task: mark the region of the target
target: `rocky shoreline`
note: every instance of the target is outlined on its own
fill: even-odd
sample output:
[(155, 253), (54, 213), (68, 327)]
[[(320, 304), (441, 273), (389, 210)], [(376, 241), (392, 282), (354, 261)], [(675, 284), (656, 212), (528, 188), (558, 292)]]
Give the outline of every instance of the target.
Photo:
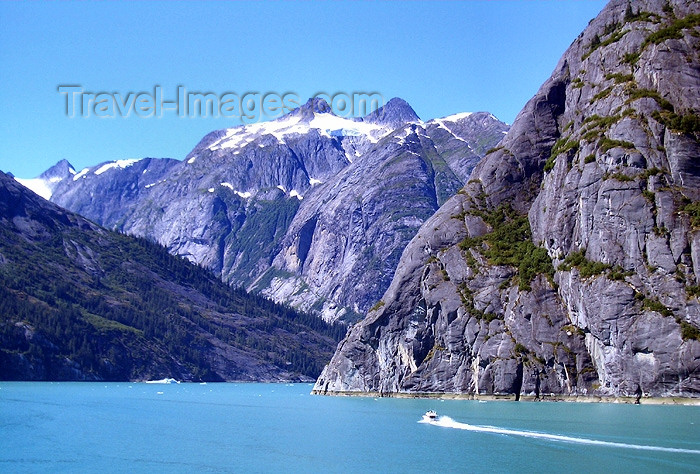
[[(388, 393), (348, 391), (326, 392), (318, 390), (312, 390), (311, 394), (316, 395), (355, 397), (371, 397), (417, 399), (464, 400), (493, 401), (516, 401), (516, 394), (470, 394), (466, 393), (396, 392)], [(526, 402), (563, 402), (598, 403), (635, 404), (636, 396), (622, 397), (590, 395), (572, 395), (546, 394), (537, 398), (532, 395), (521, 395), (519, 401)], [(700, 399), (685, 397), (642, 397), (640, 401), (641, 405), (677, 405), (700, 406)]]

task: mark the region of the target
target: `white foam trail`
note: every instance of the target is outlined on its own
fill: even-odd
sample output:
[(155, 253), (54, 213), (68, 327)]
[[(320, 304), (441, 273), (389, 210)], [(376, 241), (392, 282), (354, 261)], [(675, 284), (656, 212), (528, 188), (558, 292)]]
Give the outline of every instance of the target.
[(667, 447), (648, 445), (641, 445), (597, 440), (545, 433), (477, 425), (472, 425), (465, 423), (458, 422), (447, 416), (441, 416), (436, 420), (429, 420), (424, 417), (420, 422), (442, 427), (465, 430), (469, 431), (491, 433), (542, 439), (570, 443), (631, 449), (653, 451), (693, 454), (700, 455), (700, 450)]

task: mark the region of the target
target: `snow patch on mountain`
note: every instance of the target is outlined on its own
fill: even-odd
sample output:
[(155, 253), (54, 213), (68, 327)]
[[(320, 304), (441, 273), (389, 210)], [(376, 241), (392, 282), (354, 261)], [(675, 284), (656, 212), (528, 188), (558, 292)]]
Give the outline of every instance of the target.
[(118, 160), (104, 164), (94, 172), (95, 175), (99, 175), (111, 169), (123, 169), (128, 167), (141, 160), (139, 159), (126, 159), (124, 160)]
[[(337, 116), (331, 113), (314, 113), (310, 120), (304, 120), (300, 117), (288, 116), (275, 120), (231, 128), (226, 130), (224, 136), (209, 145), (209, 150), (240, 148), (251, 143), (256, 139), (265, 135), (273, 135), (279, 143), (284, 144), (289, 136), (306, 134), (313, 130), (318, 130), (321, 135), (327, 137), (362, 137), (375, 144), (379, 139), (391, 132), (392, 130), (381, 125), (367, 122), (357, 121)], [(264, 144), (259, 143), (258, 147), (263, 148)]]
[[(443, 129), (449, 133), (456, 139), (461, 141), (465, 143), (469, 143), (467, 141), (460, 137), (451, 130), (445, 123), (446, 119), (436, 119), (432, 121), (432, 122), (437, 124), (439, 127)], [(451, 119), (450, 122), (452, 122)]]
[(412, 126), (410, 125), (406, 125), (401, 131), (397, 132), (394, 138), (396, 138), (399, 145), (403, 146), (405, 143), (405, 139), (410, 135), (413, 130)]
[(377, 134), (385, 134), (390, 131), (380, 125), (362, 122), (358, 122), (340, 117), (329, 113), (322, 113), (320, 114), (315, 114), (313, 119), (308, 124), (309, 128), (314, 128), (318, 129), (327, 136), (364, 136), (369, 140), (374, 143), (378, 142)]
[(48, 201), (53, 193), (52, 188), (48, 186), (48, 181), (40, 178), (25, 179), (19, 178), (15, 178), (15, 180), (27, 188)]
[(144, 189), (149, 189), (152, 187), (165, 182), (168, 180), (166, 179), (165, 179), (143, 186), (146, 188)]
[(90, 168), (85, 168), (83, 169), (73, 177), (73, 181), (77, 181), (79, 179), (85, 177), (90, 170)]
[(236, 195), (245, 199), (249, 198), (253, 195), (252, 194), (251, 192), (242, 192), (234, 189), (233, 185), (231, 183), (225, 182), (221, 182), (220, 185), (228, 188), (233, 191)]
[[(461, 120), (470, 116), (474, 113), (471, 112), (461, 112), (463, 113), (452, 114), (454, 115), (447, 116), (441, 119), (437, 119), (435, 120), (439, 120), (451, 122), (455, 122)], [(495, 119), (495, 117), (491, 116), (492, 117)]]

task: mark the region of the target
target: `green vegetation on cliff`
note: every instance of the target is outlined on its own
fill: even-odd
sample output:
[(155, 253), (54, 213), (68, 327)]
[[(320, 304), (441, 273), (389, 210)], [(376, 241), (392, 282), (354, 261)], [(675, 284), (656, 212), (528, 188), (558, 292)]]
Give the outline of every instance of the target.
[(460, 249), (465, 250), (471, 248), (475, 249), (488, 259), (491, 265), (505, 265), (517, 268), (517, 277), (519, 288), (523, 290), (530, 290), (530, 283), (537, 274), (545, 274), (553, 285), (554, 268), (545, 248), (536, 246), (532, 241), (532, 236), (528, 216), (517, 214), (509, 205), (502, 205), (491, 211), (471, 210), (471, 214), (479, 216), (491, 227), (492, 231), (482, 236), (467, 238), (460, 243)]

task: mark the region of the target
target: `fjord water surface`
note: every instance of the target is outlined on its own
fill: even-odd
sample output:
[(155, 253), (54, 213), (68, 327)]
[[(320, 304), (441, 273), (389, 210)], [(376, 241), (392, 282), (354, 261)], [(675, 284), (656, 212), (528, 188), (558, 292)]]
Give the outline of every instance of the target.
[[(700, 472), (700, 406), (656, 406), (591, 403), (478, 402), (474, 401), (311, 396), (309, 384), (176, 384), (166, 385), (131, 383), (28, 383), (0, 382), (0, 472), (445, 472), (650, 472)], [(444, 417), (436, 423), (419, 423), (423, 413), (431, 407)]]

